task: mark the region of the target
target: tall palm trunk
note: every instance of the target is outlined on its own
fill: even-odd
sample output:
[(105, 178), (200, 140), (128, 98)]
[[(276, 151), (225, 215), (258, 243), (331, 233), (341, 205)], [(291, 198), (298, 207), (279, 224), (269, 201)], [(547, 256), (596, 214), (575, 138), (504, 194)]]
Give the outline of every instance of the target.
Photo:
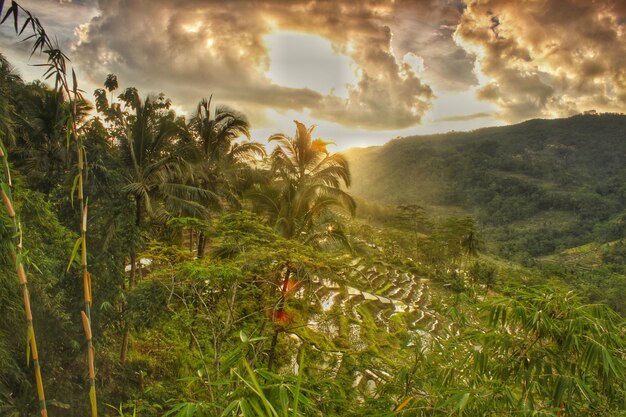
[[(120, 363), (124, 366), (127, 356), (128, 347), (129, 341), (129, 326), (125, 319), (124, 322), (124, 331), (121, 344), (120, 357)], [(133, 247), (130, 254), (130, 264), (131, 268), (130, 270), (128, 291), (132, 290), (135, 286), (136, 277), (137, 257), (136, 249)], [(141, 198), (139, 195), (136, 199), (135, 225), (137, 230), (138, 230), (141, 224)], [(122, 314), (126, 310), (123, 306)]]
[(279, 332), (280, 332), (278, 328), (276, 328), (273, 335), (272, 339), (268, 356), (268, 369), (271, 373), (273, 371), (274, 365), (276, 361), (276, 349), (278, 340)]
[(198, 233), (197, 250), (197, 258), (201, 260), (204, 256), (206, 239), (205, 233), (201, 231)]

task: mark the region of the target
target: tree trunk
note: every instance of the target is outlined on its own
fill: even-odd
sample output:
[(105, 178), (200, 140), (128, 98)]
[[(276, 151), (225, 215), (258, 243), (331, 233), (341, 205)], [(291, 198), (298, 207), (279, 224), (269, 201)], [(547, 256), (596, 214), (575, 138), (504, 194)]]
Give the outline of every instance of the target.
[(276, 348), (278, 340), (279, 330), (280, 329), (276, 329), (272, 338), (272, 340), (268, 357), (268, 371), (272, 372), (276, 359)]
[(232, 289), (232, 293), (229, 307), (229, 313), (224, 324), (223, 328), (219, 334), (214, 333), (213, 337), (214, 341), (214, 380), (219, 380), (220, 376), (221, 351), (223, 344), (224, 335), (230, 333), (232, 324), (234, 321), (234, 307), (236, 300), (238, 284), (234, 283)]
[(120, 362), (123, 366), (124, 365), (127, 357), (128, 346), (129, 332), (129, 327), (127, 323), (125, 323), (120, 352)]
[[(120, 355), (120, 362), (123, 366), (126, 360), (129, 341), (129, 325), (124, 318), (124, 330), (121, 344)], [(129, 278), (129, 284), (128, 288), (130, 292), (135, 287), (135, 283), (137, 260), (137, 254), (134, 248), (132, 248), (130, 256), (130, 262), (131, 266)], [(141, 198), (137, 196), (136, 201), (135, 225), (138, 230), (141, 223)], [(124, 315), (125, 308), (123, 305), (122, 310), (122, 315)]]
[(136, 256), (136, 252), (133, 250), (130, 255), (130, 266), (131, 266), (129, 278), (129, 290), (132, 290), (135, 286), (136, 269), (137, 261)]
[[(129, 326), (125, 319), (123, 319), (124, 323), (124, 330), (121, 344), (120, 357), (120, 362), (123, 366), (125, 363), (128, 349), (129, 335)], [(132, 290), (135, 286), (136, 262), (136, 252), (133, 250), (131, 253), (130, 258), (131, 270), (130, 268), (129, 283), (128, 290)], [(122, 308), (122, 316), (124, 316), (125, 308), (125, 304)]]
[[(291, 275), (291, 270), (287, 268), (282, 284), (281, 289), (281, 294), (279, 299), (276, 305), (275, 311), (284, 312), (285, 300), (287, 293), (288, 286)], [(268, 359), (268, 370), (271, 372), (273, 369), (274, 364), (276, 360), (276, 348), (279, 334), (281, 329), (276, 326), (274, 322), (275, 330), (269, 352)], [(271, 318), (275, 321), (277, 319), (274, 317)]]
[(198, 259), (202, 259), (204, 257), (205, 245), (206, 238), (203, 232), (201, 230), (198, 235), (197, 253), (197, 257)]
[(214, 379), (217, 380), (219, 379), (220, 371), (220, 357), (222, 345), (222, 339), (223, 341), (222, 335), (218, 336), (214, 331), (213, 339), (214, 345), (214, 356), (213, 361), (214, 375)]

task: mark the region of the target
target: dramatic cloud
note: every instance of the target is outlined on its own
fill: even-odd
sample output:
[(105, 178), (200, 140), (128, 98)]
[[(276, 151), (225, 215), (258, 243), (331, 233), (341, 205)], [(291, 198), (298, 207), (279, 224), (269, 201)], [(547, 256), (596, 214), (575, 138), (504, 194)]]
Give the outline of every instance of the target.
[(394, 49), (403, 57), (406, 53), (419, 55), (424, 64), (423, 72), (426, 80), (440, 89), (458, 91), (462, 91), (479, 82), (474, 73), (474, 56), (455, 43), (453, 35), (465, 7), (463, 2), (454, 0), (404, 0), (397, 2), (394, 16), (396, 31), (394, 42)]
[(489, 80), (479, 91), (478, 98), (495, 102), (501, 109), (500, 116), (509, 121), (517, 121), (537, 116), (558, 117), (593, 109), (600, 111), (622, 111), (626, 102), (626, 50), (625, 3), (615, 0), (536, 0), (521, 2), (514, 0), (477, 0), (469, 2), (456, 31), (457, 41), (478, 55), (478, 68)]
[[(174, 100), (176, 110), (193, 111), (199, 98), (213, 94), (216, 102), (232, 105), (247, 114), (258, 133), (289, 126), (293, 118), (320, 125), (316, 132), (360, 144), (374, 132), (384, 141), (390, 136), (474, 128), (536, 117), (559, 117), (594, 109), (598, 111), (622, 111), (626, 102), (626, 2), (619, 0), (376, 0), (126, 0), (21, 0), (22, 5), (33, 10), (77, 66), (82, 87), (88, 91), (101, 85), (109, 72), (117, 74), (122, 88), (135, 85), (143, 94), (163, 92)], [(13, 63), (27, 62), (27, 44), (17, 43), (7, 24), (0, 27), (0, 46)], [(34, 67), (19, 66), (29, 80)]]
[[(184, 104), (214, 92), (221, 101), (236, 102), (241, 107), (251, 109), (269, 107), (280, 110), (296, 110), (309, 109), (312, 116), (349, 126), (382, 129), (404, 128), (418, 124), (430, 105), (433, 95), (431, 88), (422, 82), (409, 62), (394, 55), (392, 48), (393, 1), (366, 1), (345, 3), (334, 1), (267, 1), (263, 2), (219, 1), (112, 0), (100, 2), (100, 14), (87, 25), (80, 28), (80, 41), (76, 46), (74, 53), (83, 70), (94, 80), (102, 80), (108, 72), (116, 72), (121, 80), (130, 80), (143, 89), (168, 91)], [(264, 42), (264, 35), (278, 31), (290, 31), (322, 36), (331, 41), (336, 51), (349, 57), (356, 65), (357, 83), (347, 86), (347, 97), (321, 93), (308, 88), (281, 87), (280, 80), (272, 80), (266, 74), (269, 64), (268, 46)]]

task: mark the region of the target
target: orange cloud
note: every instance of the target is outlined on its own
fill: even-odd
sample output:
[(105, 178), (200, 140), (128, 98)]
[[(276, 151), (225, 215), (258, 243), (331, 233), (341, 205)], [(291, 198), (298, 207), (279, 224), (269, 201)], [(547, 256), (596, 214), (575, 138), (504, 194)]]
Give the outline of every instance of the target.
[[(183, 108), (192, 109), (199, 98), (213, 93), (217, 101), (236, 106), (248, 114), (256, 127), (267, 127), (266, 110), (271, 109), (278, 113), (299, 112), (317, 120), (334, 122), (344, 127), (377, 130), (405, 129), (420, 124), (436, 98), (477, 89), (477, 99), (497, 104), (499, 117), (511, 122), (539, 116), (557, 117), (592, 109), (599, 111), (621, 111), (626, 101), (626, 3), (618, 0), (377, 0), (348, 1), (334, 0), (233, 0), (229, 1), (207, 0), (131, 0), (85, 1), (61, 4), (34, 0), (33, 11), (40, 11), (45, 20), (56, 21), (50, 32), (60, 33), (61, 45), (74, 40), (72, 60), (79, 65), (80, 77), (89, 76), (83, 85), (100, 85), (109, 72), (116, 73), (124, 86), (134, 85), (144, 92), (164, 92)], [(279, 31), (303, 33), (325, 37), (339, 53), (346, 55), (356, 70), (355, 77), (340, 96), (328, 91), (282, 85), (268, 76), (270, 54), (265, 35)], [(19, 46), (7, 42), (0, 31), (0, 44), (10, 52), (19, 52)], [(487, 112), (473, 101), (462, 114)]]
[[(188, 103), (203, 95), (214, 93), (220, 100), (251, 108), (268, 107), (279, 110), (298, 110), (309, 109), (314, 117), (333, 121), (346, 126), (380, 129), (398, 129), (418, 124), (433, 98), (432, 91), (409, 66), (393, 54), (391, 25), (394, 20), (394, 1), (337, 2), (333, 1), (297, 1), (231, 2), (186, 0), (175, 3), (163, 0), (134, 0), (101, 2), (101, 13), (91, 21), (87, 30), (83, 30), (81, 42), (76, 48), (76, 54), (84, 70), (88, 71), (93, 79), (103, 79), (107, 72), (116, 72), (121, 80), (128, 79), (142, 89), (172, 91), (175, 99)], [(268, 67), (268, 53), (262, 37), (274, 30), (286, 30), (320, 35), (330, 40), (337, 50), (351, 57), (358, 67), (359, 78), (357, 84), (349, 86), (347, 98), (324, 94), (305, 88), (290, 88), (278, 85), (264, 74)]]
[(620, 111), (626, 103), (626, 28), (624, 24), (625, 7), (623, 2), (604, 0), (533, 0), (521, 2), (513, 0), (470, 0), (456, 30), (457, 39), (463, 45), (477, 53), (479, 69), (491, 80), (479, 90), (478, 98), (495, 102), (501, 109), (500, 116), (509, 121), (516, 121), (538, 116), (558, 117), (593, 109), (600, 111)]

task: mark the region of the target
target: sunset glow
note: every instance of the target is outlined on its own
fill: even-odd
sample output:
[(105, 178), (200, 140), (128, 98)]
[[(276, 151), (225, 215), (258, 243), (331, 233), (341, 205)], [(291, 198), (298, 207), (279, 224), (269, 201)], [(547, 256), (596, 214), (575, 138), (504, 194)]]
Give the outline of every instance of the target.
[(292, 32), (276, 32), (265, 36), (264, 40), (268, 48), (269, 68), (266, 74), (273, 82), (281, 86), (293, 88), (309, 88), (323, 94), (329, 94), (347, 98), (348, 91), (347, 86), (357, 84), (356, 64), (345, 55), (333, 50), (331, 42), (327, 39), (322, 37)]

